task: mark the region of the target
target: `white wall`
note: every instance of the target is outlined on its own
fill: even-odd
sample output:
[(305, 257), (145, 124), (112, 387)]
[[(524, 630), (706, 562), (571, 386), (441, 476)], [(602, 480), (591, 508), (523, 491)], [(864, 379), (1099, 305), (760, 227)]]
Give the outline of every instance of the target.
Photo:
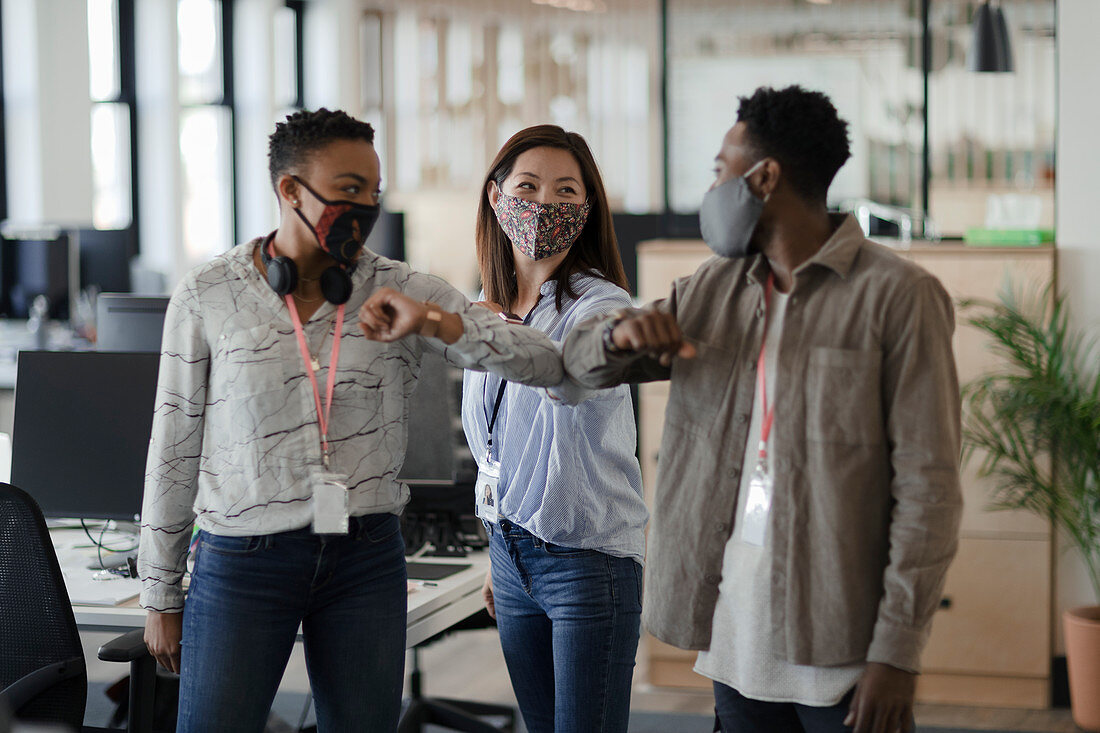
[[(1100, 200), (1100, 138), (1097, 133), (1100, 110), (1095, 71), (1100, 58), (1094, 33), (1100, 26), (1100, 4), (1093, 0), (1060, 0), (1057, 4), (1058, 82), (1057, 190), (1056, 195), (1059, 288), (1067, 295), (1069, 306), (1077, 325), (1100, 333), (1100, 228), (1097, 216), (1097, 204)], [(1058, 553), (1055, 559), (1055, 602), (1057, 635), (1055, 645), (1058, 653), (1065, 653), (1060, 626), (1062, 611), (1073, 606), (1100, 603), (1094, 596), (1081, 562), (1073, 550)]]

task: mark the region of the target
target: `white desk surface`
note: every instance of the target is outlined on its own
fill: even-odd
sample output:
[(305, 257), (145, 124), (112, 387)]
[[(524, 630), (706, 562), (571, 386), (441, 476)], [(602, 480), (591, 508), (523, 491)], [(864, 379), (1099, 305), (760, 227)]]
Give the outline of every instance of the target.
[[(489, 564), (488, 552), (482, 549), (463, 558), (421, 557), (417, 562), (466, 565), (471, 567), (428, 585), (420, 585), (411, 580), (408, 599), (407, 646), (412, 647), (464, 620), (482, 608), (481, 590)], [(89, 631), (125, 632), (144, 626), (146, 612), (137, 605), (136, 597), (116, 605), (92, 605), (74, 601), (72, 605), (78, 628)], [(94, 558), (95, 552), (79, 545), (89, 544), (82, 530), (51, 529), (51, 535), (58, 553), (59, 562), (71, 588), (70, 595), (78, 595), (93, 571), (86, 568), (89, 558)], [(136, 589), (138, 581), (119, 579), (88, 582), (113, 584), (104, 588), (104, 596), (127, 595), (126, 586)], [(113, 590), (117, 583), (120, 590)]]

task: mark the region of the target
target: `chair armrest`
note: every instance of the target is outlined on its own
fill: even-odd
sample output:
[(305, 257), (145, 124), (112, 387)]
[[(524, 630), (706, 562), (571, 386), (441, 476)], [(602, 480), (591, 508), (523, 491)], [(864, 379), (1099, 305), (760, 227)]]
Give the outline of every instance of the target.
[(128, 663), (148, 655), (149, 653), (143, 638), (144, 630), (139, 628), (133, 630), (111, 640), (100, 647), (98, 651), (98, 658), (103, 661)]
[(40, 668), (20, 678), (0, 691), (0, 707), (5, 708), (15, 713), (29, 701), (59, 682), (73, 678), (86, 672), (85, 659), (81, 656), (54, 663)]

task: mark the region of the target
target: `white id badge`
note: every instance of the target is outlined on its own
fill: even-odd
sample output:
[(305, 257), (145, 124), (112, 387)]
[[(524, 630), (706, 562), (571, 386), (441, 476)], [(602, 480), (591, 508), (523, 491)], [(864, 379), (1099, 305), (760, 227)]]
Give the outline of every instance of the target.
[(764, 545), (771, 505), (773, 485), (772, 477), (762, 465), (758, 465), (750, 479), (746, 503), (742, 519), (741, 534), (742, 542), (759, 547)]
[(483, 520), (494, 524), (498, 523), (498, 495), (497, 490), (500, 474), (500, 463), (486, 456), (479, 466), (479, 470), (475, 487), (475, 514)]
[(312, 472), (313, 494), (313, 531), (317, 534), (333, 534), (346, 535), (348, 531), (349, 514), (348, 491), (345, 481), (337, 474), (327, 471), (317, 466)]

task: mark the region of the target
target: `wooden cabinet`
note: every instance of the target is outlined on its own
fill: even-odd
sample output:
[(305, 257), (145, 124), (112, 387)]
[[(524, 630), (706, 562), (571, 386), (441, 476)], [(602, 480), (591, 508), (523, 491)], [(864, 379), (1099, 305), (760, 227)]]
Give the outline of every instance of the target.
[[(1047, 707), (1050, 701), (1051, 577), (1052, 537), (1049, 523), (1025, 511), (989, 511), (991, 483), (977, 476), (976, 461), (963, 467), (962, 482), (965, 503), (958, 555), (948, 573), (944, 595), (923, 660), (924, 672), (918, 682), (918, 699), (927, 702), (1019, 707)], [(1034, 291), (1053, 280), (1054, 248), (984, 248), (955, 245), (916, 245), (898, 254), (913, 260), (935, 275), (955, 300), (966, 298), (994, 300), (1008, 281)], [(686, 240), (655, 240), (639, 245), (638, 270), (639, 294), (643, 302), (666, 296), (673, 280), (692, 273), (711, 253), (702, 242)], [(674, 649), (647, 636), (643, 640), (640, 660), (651, 684), (708, 688), (711, 682), (692, 672), (696, 653)], [(665, 382), (640, 387), (640, 453), (647, 500), (652, 498), (668, 388)], [(965, 324), (966, 313), (958, 313), (954, 345), (961, 384), (999, 365), (982, 335)]]

